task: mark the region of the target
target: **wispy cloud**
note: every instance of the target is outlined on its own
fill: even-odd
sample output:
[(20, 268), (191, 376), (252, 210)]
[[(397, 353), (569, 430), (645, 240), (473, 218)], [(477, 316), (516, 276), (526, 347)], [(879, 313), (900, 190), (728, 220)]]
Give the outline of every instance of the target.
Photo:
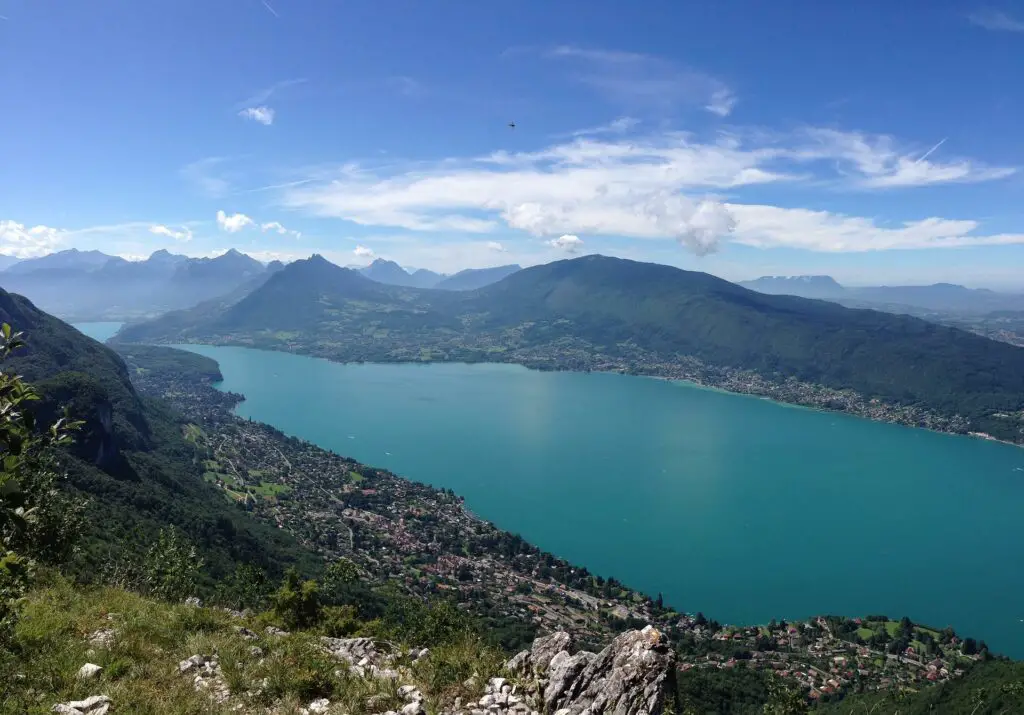
[(807, 159), (819, 158), (839, 162), (840, 169), (852, 174), (853, 183), (864, 188), (887, 188), (921, 186), (940, 183), (973, 183), (1005, 178), (1017, 172), (1014, 167), (991, 167), (966, 159), (957, 159), (946, 162), (929, 161), (930, 157), (945, 143), (945, 139), (934, 145), (920, 156), (916, 157), (916, 152), (899, 148), (895, 139), (887, 135), (871, 136), (856, 132), (847, 132), (830, 129), (810, 129), (807, 133), (813, 144), (797, 152), (798, 156)]
[(580, 137), (605, 135), (612, 134), (621, 134), (629, 131), (640, 124), (640, 120), (632, 117), (620, 117), (606, 124), (596, 126), (582, 129), (571, 132), (568, 136)]
[(295, 78), (277, 82), (265, 88), (259, 90), (243, 101), (238, 104), (236, 108), (240, 109), (251, 106), (264, 104), (275, 94), (281, 91), (289, 88), (307, 83), (309, 79), (303, 78)]
[(485, 244), (488, 250), (500, 253), (507, 252), (507, 250), (502, 243), (495, 241), (490, 241)]
[(238, 112), (239, 116), (245, 119), (252, 120), (267, 126), (272, 125), (275, 117), (275, 110), (266, 106), (259, 106), (257, 107), (248, 107)]
[(214, 156), (204, 158), (188, 164), (180, 170), (181, 176), (196, 186), (203, 194), (212, 198), (221, 198), (230, 192), (232, 187), (231, 181), (219, 170), (227, 162), (227, 158)]
[(582, 48), (564, 44), (549, 51), (548, 56), (571, 64), (574, 68), (573, 77), (596, 90), (611, 100), (631, 108), (652, 108), (669, 109), (681, 106), (703, 108), (712, 113), (723, 117), (729, 114), (736, 102), (735, 94), (724, 82), (706, 73), (657, 57), (638, 53)]
[(304, 84), (309, 80), (302, 78), (296, 78), (281, 81), (260, 90), (235, 106), (235, 110), (240, 117), (258, 122), (268, 126), (272, 124), (275, 118), (276, 110), (267, 104), (272, 96), (276, 95), (289, 88)]
[(838, 190), (897, 190), (915, 186), (1000, 179), (1014, 172), (1012, 167), (989, 167), (969, 159), (936, 160), (945, 144), (903, 149), (894, 138), (828, 129), (807, 129), (779, 138), (744, 138), (740, 135), (720, 136), (704, 143), (685, 133), (667, 133), (621, 139), (578, 138), (533, 152), (495, 154), (384, 168), (354, 166), (281, 191), (282, 204), (316, 216), (340, 218), (363, 226), (396, 227), (414, 231), (480, 233), (511, 229), (544, 238), (551, 246), (570, 247), (573, 242), (558, 244), (560, 236), (600, 236), (675, 240), (697, 256), (713, 253), (724, 240), (762, 247), (792, 247), (834, 252), (1015, 243), (1024, 243), (1024, 234), (985, 235), (977, 222), (930, 217), (888, 226), (869, 218), (798, 208), (746, 204), (736, 200), (750, 187), (773, 182), (779, 186), (828, 183)]
[(301, 231), (293, 230), (287, 228), (277, 221), (273, 221), (271, 222), (263, 223), (260, 227), (262, 232), (273, 231), (280, 235), (289, 235), (297, 239), (301, 237)]
[(266, 10), (272, 14), (275, 18), (280, 17), (276, 10), (273, 8), (267, 0), (261, 0), (262, 3)]
[(970, 14), (967, 19), (975, 25), (991, 31), (1024, 32), (1024, 20), (1017, 19), (1004, 12), (989, 8), (980, 10)]
[(375, 252), (371, 249), (362, 245), (358, 245), (352, 252), (354, 256), (360, 259), (371, 259), (375, 257)]
[(156, 224), (149, 227), (150, 233), (166, 236), (175, 240), (185, 242), (190, 241), (193, 237), (192, 231), (186, 227), (181, 227), (180, 230), (175, 230), (165, 225)]
[(216, 217), (217, 224), (221, 230), (231, 233), (235, 233), (254, 223), (250, 217), (241, 213), (236, 213), (228, 216), (223, 210), (218, 210)]
[(724, 117), (729, 116), (738, 100), (728, 88), (723, 88), (713, 92), (710, 101), (704, 108), (717, 116)]

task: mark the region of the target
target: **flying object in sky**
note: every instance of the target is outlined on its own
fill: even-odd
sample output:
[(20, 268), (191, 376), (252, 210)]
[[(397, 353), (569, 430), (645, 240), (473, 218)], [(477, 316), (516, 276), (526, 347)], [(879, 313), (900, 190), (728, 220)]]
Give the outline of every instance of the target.
[(509, 122), (508, 125), (509, 128), (514, 129), (516, 128), (516, 125), (514, 121), (513, 122)]

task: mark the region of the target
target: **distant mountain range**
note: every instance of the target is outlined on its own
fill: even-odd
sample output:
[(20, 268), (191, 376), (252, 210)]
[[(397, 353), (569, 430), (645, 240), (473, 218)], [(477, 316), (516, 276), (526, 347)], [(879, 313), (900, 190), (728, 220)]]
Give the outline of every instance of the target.
[[(144, 261), (130, 261), (93, 250), (69, 249), (40, 257), (4, 263), (0, 255), (0, 287), (27, 296), (42, 309), (67, 320), (79, 322), (105, 320), (119, 321), (144, 319), (169, 311), (191, 307), (212, 299), (238, 299), (240, 287), (248, 290), (285, 266), (278, 260), (266, 265), (234, 249), (214, 258), (191, 258), (159, 249)], [(493, 283), (520, 269), (517, 265), (465, 270), (450, 276), (425, 269), (408, 271), (392, 260), (378, 259), (357, 271), (375, 282), (394, 286), (455, 291), (473, 290)]]
[(1020, 441), (1024, 425), (1017, 416), (1024, 407), (1024, 350), (956, 329), (909, 317), (870, 310), (852, 310), (829, 302), (755, 292), (704, 273), (599, 256), (560, 261), (520, 270), (489, 286), (470, 292), (429, 290), (381, 284), (315, 256), (289, 265), (229, 307), (209, 304), (124, 328), (117, 339), (128, 342), (214, 342), (295, 351), (343, 361), (505, 361), (558, 369), (589, 369), (622, 366), (632, 371), (660, 374), (693, 360), (716, 369), (748, 370), (778, 383), (790, 378), (839, 390), (850, 389), (863, 396), (967, 418), (972, 429)]
[(959, 285), (944, 283), (921, 286), (844, 287), (829, 276), (814, 275), (789, 277), (769, 276), (739, 283), (743, 287), (763, 293), (775, 295), (790, 295), (835, 301), (850, 307), (870, 307), (891, 312), (927, 315), (933, 312), (959, 314), (979, 314), (1005, 310), (1024, 310), (1024, 294), (1001, 293), (985, 289), (971, 289)]
[(435, 288), (443, 290), (474, 290), (498, 281), (510, 274), (521, 269), (519, 265), (511, 265), (480, 269), (467, 269), (450, 276), (425, 269), (420, 269), (410, 272), (403, 268), (396, 262), (383, 259), (376, 259), (368, 266), (358, 269), (361, 274), (379, 283), (404, 287), (427, 288)]
[(43, 310), (73, 321), (139, 319), (170, 310), (189, 307), (208, 299), (228, 294), (281, 268), (282, 264), (267, 266), (233, 249), (216, 258), (190, 258), (159, 250), (143, 261), (129, 261), (99, 252), (71, 249), (41, 257), (21, 261), (0, 273), (0, 287), (27, 296)]

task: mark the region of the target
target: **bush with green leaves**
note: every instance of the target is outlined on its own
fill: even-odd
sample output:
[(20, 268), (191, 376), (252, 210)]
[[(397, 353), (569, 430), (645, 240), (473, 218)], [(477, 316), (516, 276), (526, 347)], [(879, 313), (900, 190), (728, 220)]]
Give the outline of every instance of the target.
[(142, 590), (146, 593), (172, 602), (181, 601), (194, 594), (203, 563), (194, 544), (191, 544), (174, 526), (161, 529), (156, 541), (147, 552), (142, 567)]
[[(73, 421), (65, 414), (46, 428), (40, 428), (31, 404), (40, 400), (39, 392), (18, 375), (9, 371), (0, 371), (0, 555), (0, 628), (0, 646), (16, 621), (21, 601), (31, 582), (31, 576), (36, 562), (58, 565), (66, 561), (74, 549), (81, 527), (84, 504), (57, 490), (56, 484), (63, 477), (58, 470), (55, 449), (71, 442), (73, 432), (81, 426), (81, 422)], [(6, 359), (12, 352), (25, 346), (21, 333), (13, 332), (9, 324), (0, 325), (0, 360)]]
[(214, 601), (236, 609), (258, 609), (264, 605), (269, 595), (270, 589), (270, 583), (264, 570), (251, 564), (244, 563), (238, 565), (232, 575), (218, 583)]
[(280, 587), (272, 597), (273, 609), (274, 614), (279, 618), (285, 627), (291, 630), (310, 628), (317, 624), (321, 615), (321, 606), (318, 587), (315, 581), (311, 580), (302, 581), (296, 569), (292, 568), (287, 571)]

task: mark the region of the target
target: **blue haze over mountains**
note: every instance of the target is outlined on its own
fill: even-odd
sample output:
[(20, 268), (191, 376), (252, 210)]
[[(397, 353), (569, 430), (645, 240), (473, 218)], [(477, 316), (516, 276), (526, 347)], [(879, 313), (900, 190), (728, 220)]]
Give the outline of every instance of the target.
[(806, 276), (766, 276), (750, 281), (742, 281), (739, 285), (766, 294), (795, 296), (833, 301), (851, 307), (864, 307), (894, 312), (921, 313), (933, 312), (942, 313), (981, 314), (999, 311), (1024, 311), (1024, 294), (1003, 293), (985, 289), (974, 289), (949, 283), (915, 286), (887, 286), (845, 287), (826, 275)]
[[(160, 249), (143, 261), (130, 261), (94, 250), (86, 251), (71, 249), (23, 261), (0, 255), (0, 286), (9, 291), (26, 295), (42, 309), (70, 320), (130, 320), (151, 317), (163, 312), (188, 308), (209, 299), (225, 297), (239, 299), (261, 285), (268, 277), (284, 266), (281, 262), (262, 263), (234, 249), (213, 258), (190, 258)], [(737, 284), (761, 293), (823, 299), (847, 306), (921, 315), (981, 315), (1003, 311), (1024, 312), (1024, 294), (1005, 293), (945, 283), (920, 286), (845, 287), (826, 274), (806, 276), (766, 276)], [(377, 283), (414, 288), (465, 291), (486, 287), (522, 269), (516, 264), (478, 269), (468, 269), (449, 275), (423, 269), (406, 269), (394, 261), (378, 258), (367, 266), (350, 266)]]
[[(214, 298), (240, 298), (260, 286), (271, 275), (284, 266), (279, 260), (264, 264), (234, 249), (213, 258), (192, 258), (159, 249), (143, 261), (130, 261), (95, 250), (69, 249), (40, 257), (20, 261), (0, 255), (0, 287), (27, 297), (43, 310), (72, 321), (143, 319), (168, 311), (188, 308)], [(357, 271), (379, 283), (408, 287), (459, 291), (476, 289), (497, 281), (521, 269), (517, 264), (481, 269), (468, 269), (449, 276), (424, 269), (408, 271), (393, 261), (378, 259)]]

